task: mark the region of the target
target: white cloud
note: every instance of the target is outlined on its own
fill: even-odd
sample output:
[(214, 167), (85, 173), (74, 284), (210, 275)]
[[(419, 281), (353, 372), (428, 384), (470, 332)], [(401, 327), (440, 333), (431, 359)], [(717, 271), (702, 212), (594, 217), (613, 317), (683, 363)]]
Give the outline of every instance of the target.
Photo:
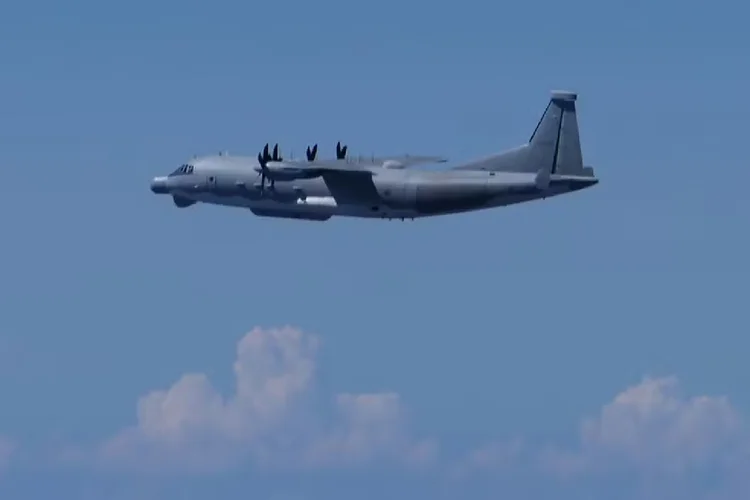
[(364, 467), (376, 461), (403, 466), (438, 465), (434, 472), (460, 482), (451, 484), (459, 487), (461, 480), (479, 479), (493, 481), (499, 490), (530, 491), (525, 497), (537, 498), (539, 488), (559, 491), (570, 486), (579, 497), (584, 490), (591, 495), (609, 495), (612, 483), (634, 488), (631, 493), (618, 490), (619, 498), (642, 500), (649, 498), (733, 498), (750, 486), (744, 472), (749, 466), (750, 441), (744, 421), (725, 396), (685, 396), (676, 377), (647, 378), (619, 393), (594, 416), (582, 420), (576, 444), (572, 447), (542, 446), (517, 438), (476, 448), (459, 461), (453, 457), (437, 464), (437, 444), (430, 440), (414, 440), (407, 423), (409, 419), (398, 393), (342, 394), (320, 399), (316, 390), (316, 355), (320, 344), (316, 337), (290, 327), (267, 330), (256, 328), (240, 340), (234, 365), (235, 389), (228, 397), (219, 392), (203, 373), (184, 374), (171, 387), (145, 395), (138, 400), (135, 425), (118, 433), (96, 450), (96, 464), (153, 472), (170, 470), (210, 472), (250, 463), (253, 468), (279, 468)]
[(683, 397), (676, 377), (656, 378), (647, 377), (639, 384), (625, 390), (616, 396), (613, 401), (604, 406), (597, 417), (583, 420), (580, 435), (580, 449), (572, 452), (547, 451), (544, 456), (545, 465), (557, 472), (565, 474), (601, 471), (614, 468), (640, 469), (653, 474), (678, 475), (738, 458), (746, 436), (741, 418), (725, 396), (710, 396)]
[[(341, 394), (335, 397), (331, 408), (319, 408), (312, 398), (315, 378), (315, 357), (319, 344), (317, 338), (290, 327), (265, 330), (257, 327), (240, 340), (234, 365), (236, 392), (227, 398), (215, 389), (204, 374), (186, 374), (168, 389), (153, 392), (141, 398), (137, 405), (137, 424), (113, 437), (101, 447), (98, 458), (104, 463), (155, 470), (175, 468), (199, 471), (222, 469), (250, 458), (257, 465), (272, 467), (312, 467), (361, 464), (379, 458), (402, 461), (407, 464), (420, 464), (430, 461), (437, 451), (432, 441), (416, 442), (408, 435), (405, 414), (398, 395), (390, 392), (367, 394)], [(323, 417), (332, 412), (331, 419)]]
[(379, 394), (339, 394), (336, 399), (336, 409), (341, 418), (341, 425), (331, 433), (316, 441), (309, 451), (308, 459), (315, 463), (335, 463), (341, 460), (357, 463), (366, 462), (380, 455), (388, 455), (412, 465), (423, 465), (432, 461), (438, 451), (434, 441), (424, 441), (416, 444), (410, 440), (403, 425), (405, 418), (399, 395), (395, 393), (381, 393)]
[(654, 378), (646, 377), (638, 384), (624, 390), (602, 408), (597, 416), (582, 420), (578, 445), (572, 449), (554, 446), (541, 447), (528, 445), (517, 439), (508, 443), (492, 443), (473, 451), (453, 468), (454, 477), (464, 478), (481, 471), (507, 476), (521, 472), (524, 478), (536, 477), (538, 481), (564, 481), (556, 484), (599, 485), (594, 491), (603, 495), (602, 485), (619, 477), (635, 490), (632, 495), (620, 493), (625, 498), (733, 498), (750, 485), (743, 476), (749, 465), (750, 438), (744, 421), (725, 396), (683, 396), (676, 377)]

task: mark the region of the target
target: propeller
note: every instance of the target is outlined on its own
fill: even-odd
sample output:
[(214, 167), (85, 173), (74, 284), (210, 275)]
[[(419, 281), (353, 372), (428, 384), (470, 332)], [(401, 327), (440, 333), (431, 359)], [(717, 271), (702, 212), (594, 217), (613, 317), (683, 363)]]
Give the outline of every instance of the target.
[(315, 144), (312, 149), (308, 146), (306, 150), (306, 152), (307, 160), (310, 162), (314, 161), (316, 157), (318, 149), (318, 145), (316, 144)]
[[(282, 161), (282, 158), (279, 154), (279, 146), (277, 142), (273, 149), (273, 154), (269, 154), (269, 144), (266, 143), (262, 151), (258, 155), (257, 159), (261, 170), (261, 191), (263, 191), (268, 171), (267, 165), (269, 161), (273, 161), (278, 162)], [(274, 181), (272, 177), (269, 182), (272, 189), (274, 185)]]
[(261, 193), (264, 188), (267, 169), (267, 163), (269, 160), (268, 148), (268, 144), (266, 144), (262, 152), (259, 152), (257, 157), (258, 161), (261, 171), (260, 173), (261, 177)]
[(279, 154), (279, 147), (278, 143), (273, 147), (272, 161), (279, 162), (283, 160)]
[(348, 146), (341, 146), (341, 142), (339, 141), (336, 146), (336, 153), (337, 159), (341, 160), (346, 158), (346, 154), (347, 152)]

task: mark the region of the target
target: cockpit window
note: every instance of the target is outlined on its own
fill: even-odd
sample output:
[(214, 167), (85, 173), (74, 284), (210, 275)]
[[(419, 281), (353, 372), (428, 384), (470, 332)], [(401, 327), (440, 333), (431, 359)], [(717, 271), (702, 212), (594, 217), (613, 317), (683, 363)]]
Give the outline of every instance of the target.
[(189, 164), (184, 164), (168, 175), (170, 176), (187, 175), (192, 174), (194, 170), (194, 166)]

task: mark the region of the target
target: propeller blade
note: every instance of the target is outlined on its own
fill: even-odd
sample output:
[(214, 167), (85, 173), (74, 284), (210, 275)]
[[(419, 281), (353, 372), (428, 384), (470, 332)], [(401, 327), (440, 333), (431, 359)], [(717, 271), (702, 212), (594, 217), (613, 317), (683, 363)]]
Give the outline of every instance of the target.
[(345, 159), (348, 146), (341, 146), (341, 142), (339, 141), (336, 146), (336, 153), (337, 159)]
[(278, 144), (275, 144), (274, 148), (273, 149), (272, 160), (275, 161), (279, 161), (278, 150)]
[(261, 170), (260, 174), (261, 178), (261, 192), (264, 190), (266, 178), (266, 171), (268, 159), (268, 145), (266, 145), (263, 152), (266, 154), (258, 153), (258, 161)]
[(318, 146), (316, 143), (311, 149), (310, 146), (307, 147), (306, 152), (307, 160), (311, 162), (315, 160), (317, 154)]

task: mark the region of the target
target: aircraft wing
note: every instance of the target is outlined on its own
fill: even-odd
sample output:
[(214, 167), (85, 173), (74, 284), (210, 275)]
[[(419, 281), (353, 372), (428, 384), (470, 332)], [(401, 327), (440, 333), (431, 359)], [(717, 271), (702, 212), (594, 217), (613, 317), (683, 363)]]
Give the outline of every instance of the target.
[(363, 164), (338, 160), (317, 160), (313, 161), (297, 160), (290, 161), (286, 160), (279, 162), (268, 162), (267, 167), (273, 169), (285, 170), (283, 169), (297, 170), (334, 171), (345, 172), (349, 171), (362, 172), (369, 172), (362, 168)]
[(368, 167), (380, 167), (392, 169), (403, 169), (418, 165), (425, 164), (444, 163), (448, 161), (446, 158), (438, 156), (426, 156), (402, 155), (400, 156), (376, 157), (353, 157), (346, 160), (336, 159), (307, 161), (303, 159), (295, 160), (285, 160), (281, 162), (269, 162), (269, 166), (301, 168), (319, 168), (335, 170), (356, 170)]
[(373, 173), (367, 170), (353, 169), (349, 168), (333, 169), (323, 168), (322, 171), (322, 177), (337, 204), (347, 204), (376, 203), (381, 199), (373, 182)]
[(339, 160), (323, 160), (308, 162), (268, 162), (267, 167), (273, 170), (289, 172), (292, 176), (294, 172), (299, 172), (304, 177), (303, 172), (322, 177), (337, 204), (358, 204), (379, 201), (379, 196), (372, 178), (375, 173), (365, 168), (361, 164), (351, 163)]

